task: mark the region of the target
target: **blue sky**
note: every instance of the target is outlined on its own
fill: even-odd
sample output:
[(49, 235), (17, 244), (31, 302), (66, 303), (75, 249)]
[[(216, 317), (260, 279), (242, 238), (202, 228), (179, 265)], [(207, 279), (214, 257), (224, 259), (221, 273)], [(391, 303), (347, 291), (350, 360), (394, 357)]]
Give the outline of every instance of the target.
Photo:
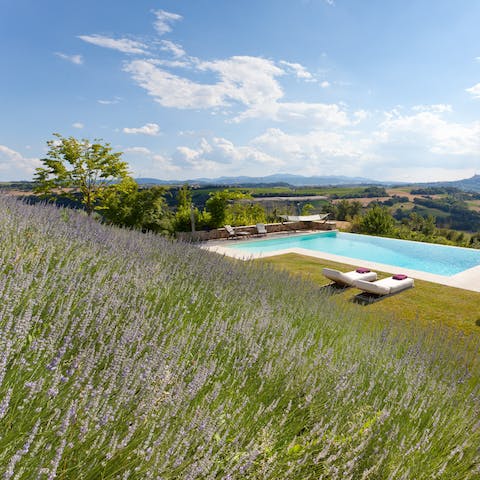
[(309, 175), (337, 175), (360, 176), (381, 180), (424, 181), (466, 178), (480, 171), (480, 3), (474, 0), (372, 1), (344, 0), (201, 0), (129, 1), (1, 0), (0, 31), (0, 180), (31, 179), (54, 132), (87, 139), (101, 138), (123, 153), (135, 176), (175, 179), (237, 175), (261, 176), (281, 172)]

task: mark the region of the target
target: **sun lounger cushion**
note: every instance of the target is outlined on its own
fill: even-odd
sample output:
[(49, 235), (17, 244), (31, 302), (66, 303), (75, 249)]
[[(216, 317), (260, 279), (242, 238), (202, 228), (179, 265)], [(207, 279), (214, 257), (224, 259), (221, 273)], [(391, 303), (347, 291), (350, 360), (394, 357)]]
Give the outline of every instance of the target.
[(380, 295), (387, 295), (399, 292), (405, 289), (410, 288), (414, 286), (414, 282), (413, 278), (408, 278), (397, 280), (392, 277), (389, 277), (384, 279), (373, 282), (370, 282), (359, 279), (354, 281), (354, 286), (359, 289), (369, 293)]
[(370, 269), (364, 267), (360, 267), (355, 270), (358, 273), (366, 273), (370, 272)]
[(345, 272), (341, 272), (337, 270), (327, 268), (323, 268), (322, 272), (324, 276), (338, 284), (352, 286), (356, 280), (363, 280), (367, 282), (373, 281), (377, 279), (377, 274), (374, 272), (367, 271), (369, 272), (360, 273), (356, 271)]

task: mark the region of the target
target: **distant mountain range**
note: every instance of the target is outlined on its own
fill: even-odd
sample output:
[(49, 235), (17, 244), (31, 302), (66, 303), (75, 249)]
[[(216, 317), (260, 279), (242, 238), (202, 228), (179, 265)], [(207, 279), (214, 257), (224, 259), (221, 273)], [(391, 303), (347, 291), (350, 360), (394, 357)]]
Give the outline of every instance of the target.
[(247, 185), (270, 184), (286, 184), (294, 186), (314, 186), (337, 185), (358, 185), (356, 184), (380, 185), (386, 183), (362, 177), (334, 176), (315, 176), (307, 177), (299, 175), (285, 174), (274, 174), (269, 176), (259, 177), (240, 176), (234, 177), (200, 178), (185, 180), (169, 180), (169, 181), (152, 178), (137, 178), (136, 181), (140, 184), (157, 184), (161, 185), (170, 184), (182, 184), (186, 183), (190, 184), (211, 185)]
[(255, 185), (289, 185), (297, 187), (302, 186), (327, 186), (350, 185), (383, 185), (387, 186), (394, 185), (448, 186), (457, 188), (465, 191), (480, 192), (480, 175), (475, 175), (471, 178), (454, 181), (412, 183), (402, 182), (383, 182), (362, 177), (334, 176), (312, 176), (308, 177), (299, 175), (287, 174), (275, 174), (261, 177), (240, 176), (209, 178), (198, 178), (186, 180), (164, 180), (153, 178), (137, 178), (136, 180), (139, 184), (146, 185), (181, 185), (186, 183), (190, 184), (209, 185), (220, 185), (229, 186), (240, 185), (244, 186)]

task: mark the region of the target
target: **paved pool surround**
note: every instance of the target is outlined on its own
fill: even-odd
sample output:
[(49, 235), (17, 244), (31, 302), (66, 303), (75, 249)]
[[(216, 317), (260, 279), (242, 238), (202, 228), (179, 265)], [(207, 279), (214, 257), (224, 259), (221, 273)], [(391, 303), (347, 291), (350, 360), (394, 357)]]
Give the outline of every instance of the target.
[[(290, 253), (294, 253), (306, 256), (352, 265), (352, 269), (359, 266), (366, 267), (372, 270), (393, 274), (398, 273), (403, 273), (415, 279), (423, 280), (448, 286), (472, 291), (476, 292), (480, 292), (480, 266), (474, 267), (451, 276), (444, 276), (370, 261), (361, 260), (353, 258), (299, 248), (290, 248), (263, 253), (247, 254), (238, 249), (229, 248), (230, 243), (235, 242), (238, 246), (238, 242), (249, 241), (247, 240), (222, 240), (209, 242), (201, 247), (206, 249), (223, 255), (242, 260), (249, 260), (274, 256)], [(279, 239), (280, 234), (274, 236)], [(301, 235), (306, 235), (303, 231)], [(313, 234), (318, 232), (309, 232)]]

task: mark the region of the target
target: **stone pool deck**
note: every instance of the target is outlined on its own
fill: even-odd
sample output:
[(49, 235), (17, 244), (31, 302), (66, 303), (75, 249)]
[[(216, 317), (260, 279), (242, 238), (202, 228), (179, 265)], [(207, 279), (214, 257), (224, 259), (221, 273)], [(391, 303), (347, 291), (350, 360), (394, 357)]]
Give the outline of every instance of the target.
[[(237, 244), (250, 240), (261, 240), (261, 238), (252, 238), (244, 240), (242, 239), (236, 240), (220, 240), (208, 242), (200, 247), (226, 256), (243, 260), (249, 260), (263, 258), (291, 253), (352, 265), (352, 268), (360, 266), (369, 268), (373, 270), (391, 274), (400, 273), (406, 274), (412, 278), (477, 292), (480, 292), (480, 266), (469, 269), (452, 276), (445, 276), (433, 274), (375, 262), (367, 261), (336, 255), (299, 248), (291, 248), (279, 250), (272, 252), (252, 254), (243, 252), (237, 249), (229, 248), (230, 245)], [(269, 234), (267, 239), (278, 238), (288, 235), (277, 234), (273, 235)], [(317, 232), (302, 232), (301, 235), (308, 233), (319, 233)]]

